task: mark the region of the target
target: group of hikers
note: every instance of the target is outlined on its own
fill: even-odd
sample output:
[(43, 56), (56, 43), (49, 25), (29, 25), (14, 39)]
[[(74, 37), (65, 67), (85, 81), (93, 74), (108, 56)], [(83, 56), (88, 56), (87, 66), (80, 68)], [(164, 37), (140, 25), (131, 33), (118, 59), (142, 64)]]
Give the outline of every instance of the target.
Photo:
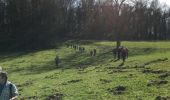
[[(112, 52), (114, 56), (114, 58), (116, 61), (122, 59), (123, 63), (125, 62), (125, 61), (128, 57), (128, 49), (127, 48), (122, 46), (117, 46), (119, 47), (113, 48)], [(76, 50), (80, 50), (78, 51), (83, 52), (85, 51), (85, 48), (79, 45), (75, 44), (66, 44), (66, 47), (69, 48), (70, 47)], [(92, 49), (91, 51), (90, 49), (90, 56), (96, 56), (97, 50), (96, 49)], [(56, 66), (59, 66), (60, 60), (58, 55), (56, 55), (55, 62)]]
[(73, 44), (66, 44), (67, 48), (71, 47), (72, 48), (75, 50), (79, 50), (80, 52), (84, 52), (85, 51), (85, 47), (79, 46), (81, 45)]
[(96, 56), (97, 51), (98, 50), (94, 49), (90, 51), (90, 56)]
[[(66, 47), (69, 48), (69, 47), (75, 50), (77, 50), (81, 52), (81, 53), (85, 52), (85, 47), (83, 47), (77, 44), (66, 44)], [(57, 66), (59, 66), (59, 64), (61, 61), (61, 60), (58, 55), (56, 55), (55, 60), (56, 67)], [(90, 49), (90, 56), (96, 56), (97, 52), (97, 50), (96, 49), (92, 49), (91, 51)]]
[[(74, 49), (75, 50), (79, 50), (81, 52), (85, 52), (85, 47), (83, 47), (77, 44), (66, 44), (66, 47), (69, 48), (70, 47)], [(96, 49), (92, 49), (91, 51), (90, 49), (90, 56), (96, 56), (97, 50)]]
[(112, 51), (115, 59), (119, 60), (122, 59), (124, 63), (126, 61), (124, 60), (128, 58), (128, 49), (126, 47), (120, 46), (118, 47), (113, 49)]

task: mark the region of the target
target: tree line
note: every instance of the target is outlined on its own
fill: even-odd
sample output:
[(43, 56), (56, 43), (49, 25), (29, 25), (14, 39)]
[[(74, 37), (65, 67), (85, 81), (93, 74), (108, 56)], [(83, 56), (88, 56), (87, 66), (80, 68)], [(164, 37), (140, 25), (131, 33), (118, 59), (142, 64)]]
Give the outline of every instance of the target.
[(0, 44), (2, 49), (7, 48), (19, 48), (17, 47), (26, 48), (36, 48), (47, 47), (52, 45), (56, 42), (63, 40), (70, 39), (95, 39), (114, 40), (118, 41), (125, 40), (165, 40), (170, 39), (170, 33), (168, 32), (167, 21), (170, 15), (170, 8), (163, 6), (161, 6), (158, 0), (96, 0), (0, 0)]

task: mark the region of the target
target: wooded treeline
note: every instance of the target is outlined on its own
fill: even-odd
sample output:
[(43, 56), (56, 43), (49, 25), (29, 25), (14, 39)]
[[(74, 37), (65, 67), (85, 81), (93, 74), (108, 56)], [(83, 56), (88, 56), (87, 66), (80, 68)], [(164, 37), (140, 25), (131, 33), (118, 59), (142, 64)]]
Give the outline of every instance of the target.
[(67, 39), (94, 39), (115, 40), (118, 38), (121, 40), (165, 40), (170, 39), (170, 32), (168, 32), (168, 19), (170, 15), (170, 10), (163, 6), (159, 4), (158, 0), (122, 0), (0, 0), (0, 49), (9, 48), (19, 48), (17, 47), (26, 48), (37, 48), (46, 47), (50, 46), (57, 41)]

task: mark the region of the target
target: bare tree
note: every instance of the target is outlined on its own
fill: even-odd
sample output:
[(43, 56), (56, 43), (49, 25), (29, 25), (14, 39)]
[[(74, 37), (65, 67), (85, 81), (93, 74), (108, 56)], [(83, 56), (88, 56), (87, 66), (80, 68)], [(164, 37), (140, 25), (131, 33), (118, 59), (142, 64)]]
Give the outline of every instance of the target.
[(119, 48), (117, 47), (121, 46), (121, 38), (120, 36), (121, 32), (120, 34), (121, 30), (121, 28), (122, 30), (124, 26), (121, 25), (123, 25), (121, 21), (121, 11), (123, 6), (125, 2), (126, 1), (128, 0), (109, 0), (109, 1), (113, 7), (114, 11), (113, 9), (114, 13), (113, 11), (114, 20), (117, 22), (114, 22), (113, 26), (116, 37), (116, 47)]

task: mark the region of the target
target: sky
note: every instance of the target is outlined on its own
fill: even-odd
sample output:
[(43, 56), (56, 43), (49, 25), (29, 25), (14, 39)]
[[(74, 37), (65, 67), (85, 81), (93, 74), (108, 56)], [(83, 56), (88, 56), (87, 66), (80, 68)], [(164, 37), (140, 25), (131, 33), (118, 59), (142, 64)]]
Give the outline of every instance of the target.
[(170, 5), (170, 0), (159, 0), (161, 4), (162, 3), (166, 3), (169, 7)]

